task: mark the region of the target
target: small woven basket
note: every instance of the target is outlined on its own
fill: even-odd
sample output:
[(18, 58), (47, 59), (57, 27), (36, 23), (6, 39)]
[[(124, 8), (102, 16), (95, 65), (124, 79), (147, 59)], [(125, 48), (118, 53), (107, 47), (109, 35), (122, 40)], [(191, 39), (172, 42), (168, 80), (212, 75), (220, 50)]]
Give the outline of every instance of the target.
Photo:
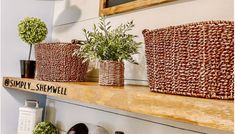
[(150, 91), (173, 94), (192, 96), (208, 98), (225, 99), (234, 99), (234, 78), (233, 74), (234, 58), (234, 21), (208, 21), (206, 22), (192, 23), (190, 24), (175, 26), (153, 30), (144, 30), (143, 33), (145, 40), (146, 47), (145, 47), (147, 62), (147, 68)]
[(79, 49), (81, 47), (77, 44), (73, 43), (43, 43), (35, 45), (36, 59), (36, 70), (37, 74), (36, 77), (38, 80), (53, 81), (61, 81), (65, 82), (80, 81), (85, 81), (86, 74), (88, 67), (88, 62), (83, 62), (83, 58), (76, 56), (72, 56), (73, 53), (75, 49)]
[(105, 61), (100, 61), (99, 78), (99, 83), (100, 85), (109, 86), (124, 86), (124, 64), (123, 62), (113, 61), (103, 60)]

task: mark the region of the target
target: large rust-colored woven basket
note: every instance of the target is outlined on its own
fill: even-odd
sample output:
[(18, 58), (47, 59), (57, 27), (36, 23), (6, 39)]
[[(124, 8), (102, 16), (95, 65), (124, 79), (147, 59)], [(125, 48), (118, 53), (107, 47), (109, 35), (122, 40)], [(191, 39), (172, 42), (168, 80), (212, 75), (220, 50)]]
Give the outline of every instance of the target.
[(234, 21), (208, 21), (206, 22), (202, 22), (176, 26), (170, 26), (170, 27), (152, 30), (143, 30), (143, 33), (145, 40), (146, 47), (145, 47), (147, 62), (147, 68), (149, 84), (151, 91), (173, 94), (192, 96), (208, 98), (225, 99), (234, 99), (234, 78), (233, 74), (234, 58)]
[(114, 61), (102, 60), (104, 61), (100, 61), (99, 78), (99, 83), (100, 85), (111, 86), (123, 86), (124, 84), (124, 63), (122, 62)]
[(53, 81), (62, 81), (66, 82), (73, 81), (85, 81), (85, 78), (88, 67), (88, 62), (83, 63), (83, 58), (76, 56), (72, 55), (75, 49), (79, 49), (80, 46), (78, 44), (66, 43), (43, 43), (35, 45), (36, 59), (36, 74), (37, 72), (36, 78), (40, 80)]

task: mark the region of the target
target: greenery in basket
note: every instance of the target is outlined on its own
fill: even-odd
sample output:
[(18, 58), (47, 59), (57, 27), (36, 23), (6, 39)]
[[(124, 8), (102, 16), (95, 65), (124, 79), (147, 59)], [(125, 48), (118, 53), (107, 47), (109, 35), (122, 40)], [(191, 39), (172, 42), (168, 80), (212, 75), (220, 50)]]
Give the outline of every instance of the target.
[(30, 45), (30, 49), (28, 59), (29, 61), (30, 59), (32, 47), (33, 44), (38, 43), (39, 43), (45, 39), (48, 32), (47, 28), (45, 23), (38, 18), (31, 17), (27, 17), (20, 21), (20, 23), (18, 25), (18, 29), (19, 37), (25, 42)]
[(117, 27), (118, 28), (112, 29), (111, 28), (110, 22), (106, 22), (104, 17), (101, 17), (98, 26), (94, 24), (92, 32), (88, 31), (84, 28), (83, 30), (85, 34), (86, 40), (82, 46), (81, 45), (80, 50), (76, 50), (74, 54), (81, 55), (87, 60), (105, 60), (118, 61), (123, 62), (121, 61), (126, 60), (132, 63), (137, 64), (138, 64), (132, 57), (133, 54), (137, 54), (138, 53), (138, 49), (141, 43), (139, 42), (134, 41), (134, 38), (138, 37), (136, 35), (128, 34), (127, 32), (131, 30), (134, 26), (133, 21), (131, 21), (126, 24), (122, 24)]
[(58, 130), (57, 129), (52, 123), (45, 121), (46, 122), (42, 122), (38, 123), (34, 129), (33, 134), (58, 134)]

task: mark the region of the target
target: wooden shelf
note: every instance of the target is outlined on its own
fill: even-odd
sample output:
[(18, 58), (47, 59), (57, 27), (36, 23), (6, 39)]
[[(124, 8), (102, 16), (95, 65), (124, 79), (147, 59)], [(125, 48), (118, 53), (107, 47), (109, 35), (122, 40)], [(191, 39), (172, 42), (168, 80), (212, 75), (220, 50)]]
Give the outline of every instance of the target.
[(52, 96), (60, 97), (69, 99), (78, 100), (83, 102), (105, 106), (112, 108), (117, 109), (154, 116), (192, 124), (196, 125), (228, 131), (233, 132), (234, 120), (234, 101), (226, 100), (219, 100), (190, 97), (163, 94), (150, 92), (148, 87), (142, 86), (138, 86), (128, 85), (123, 87), (100, 86), (96, 83), (92, 82), (55, 82), (41, 81), (33, 79), (25, 79), (13, 77), (3, 77), (3, 86), (7, 88), (17, 89), (19, 90)]

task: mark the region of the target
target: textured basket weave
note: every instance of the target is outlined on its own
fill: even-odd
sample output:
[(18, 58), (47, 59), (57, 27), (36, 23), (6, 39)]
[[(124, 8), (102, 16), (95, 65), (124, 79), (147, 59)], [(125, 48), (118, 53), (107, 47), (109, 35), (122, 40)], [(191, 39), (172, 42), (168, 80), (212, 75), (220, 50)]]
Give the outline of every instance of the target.
[(66, 82), (71, 81), (85, 81), (85, 78), (88, 67), (88, 62), (83, 63), (83, 58), (81, 58), (77, 56), (72, 56), (73, 53), (75, 49), (79, 49), (80, 46), (76, 44), (66, 43), (41, 43), (43, 44), (39, 44), (35, 45), (36, 59), (36, 71), (37, 73), (36, 78), (40, 80), (53, 81), (62, 81)]
[(124, 84), (124, 63), (122, 62), (114, 61), (110, 61), (106, 60), (104, 61), (100, 61), (99, 78), (99, 83), (100, 85), (113, 86), (123, 86)]
[(192, 96), (208, 98), (225, 99), (234, 99), (234, 83), (233, 85), (234, 78), (233, 74), (234, 56), (234, 23), (231, 21), (208, 21), (206, 22), (192, 23), (190, 24), (175, 26), (153, 30), (152, 31), (144, 30), (143, 33), (145, 39), (146, 49), (145, 47), (148, 68), (147, 68), (149, 84), (151, 91), (173, 94)]

